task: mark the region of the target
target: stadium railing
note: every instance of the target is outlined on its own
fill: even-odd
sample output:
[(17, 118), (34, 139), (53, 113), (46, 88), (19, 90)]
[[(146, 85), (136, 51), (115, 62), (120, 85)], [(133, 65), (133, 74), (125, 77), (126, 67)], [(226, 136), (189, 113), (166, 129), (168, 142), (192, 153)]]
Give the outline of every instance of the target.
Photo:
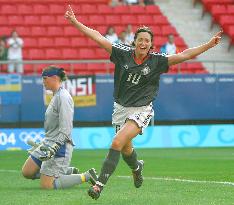
[[(59, 66), (64, 67), (68, 74), (72, 75), (75, 74), (112, 74), (114, 70), (114, 65), (108, 60), (25, 60), (23, 61), (16, 61), (18, 62), (23, 64), (24, 70), (24, 75), (40, 75), (43, 68), (49, 65), (55, 65)], [(234, 73), (234, 60), (201, 60), (195, 59), (197, 60), (190, 60), (184, 63), (179, 64), (171, 67), (169, 73), (174, 74), (196, 74), (209, 73), (213, 74), (220, 73)], [(16, 62), (14, 61), (0, 61), (0, 74), (7, 74), (7, 65), (10, 63)], [(209, 67), (204, 73), (204, 69), (199, 69), (199, 63), (204, 64)], [(30, 70), (26, 70), (28, 66), (30, 66)]]

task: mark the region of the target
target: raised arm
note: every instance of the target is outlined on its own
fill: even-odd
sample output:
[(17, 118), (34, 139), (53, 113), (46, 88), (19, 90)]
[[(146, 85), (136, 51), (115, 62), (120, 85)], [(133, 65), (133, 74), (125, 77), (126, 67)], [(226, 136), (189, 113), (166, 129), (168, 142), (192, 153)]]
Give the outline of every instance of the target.
[(72, 24), (81, 32), (85, 35), (93, 40), (102, 48), (104, 48), (110, 55), (112, 52), (112, 46), (111, 42), (110, 42), (103, 36), (97, 31), (90, 28), (84, 25), (76, 19), (76, 17), (70, 5), (69, 4), (68, 9), (65, 14), (65, 18), (69, 20), (71, 24)]
[(199, 55), (204, 52), (205, 52), (211, 48), (219, 44), (221, 39), (221, 36), (223, 31), (219, 31), (218, 33), (211, 38), (209, 42), (206, 43), (197, 47), (187, 49), (182, 52), (177, 54), (171, 55), (168, 56), (168, 63), (169, 65), (173, 65), (184, 62), (185, 61), (193, 58)]

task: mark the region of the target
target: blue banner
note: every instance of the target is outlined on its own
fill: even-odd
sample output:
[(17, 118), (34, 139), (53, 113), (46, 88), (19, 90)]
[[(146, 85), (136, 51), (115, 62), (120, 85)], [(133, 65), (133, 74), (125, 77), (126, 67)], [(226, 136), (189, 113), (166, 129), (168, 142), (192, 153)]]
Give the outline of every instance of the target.
[[(197, 147), (234, 147), (234, 125), (181, 125), (179, 126), (156, 126), (148, 127), (145, 131), (143, 135), (138, 135), (133, 141), (134, 147), (139, 148), (174, 148)], [(115, 134), (113, 127), (95, 127), (93, 128), (74, 128), (72, 133), (73, 139), (76, 145), (75, 148), (78, 149), (98, 149), (109, 148), (111, 144), (113, 138)], [(19, 149), (27, 149), (30, 147), (25, 143), (29, 139), (39, 142), (43, 139), (44, 135), (44, 129), (35, 129), (31, 128), (29, 129), (1, 129), (0, 134), (0, 150)]]
[[(171, 75), (167, 74), (161, 76), (159, 94), (153, 103), (155, 111), (155, 120), (162, 121), (195, 120), (234, 120), (234, 111), (233, 107), (234, 103), (234, 75), (212, 75), (208, 74), (202, 75)], [(46, 107), (44, 106), (42, 80), (40, 77), (26, 76), (22, 76), (22, 89), (15, 98), (11, 96), (9, 91), (5, 97), (6, 92), (0, 92), (0, 99), (5, 102), (0, 105), (0, 122), (40, 122), (44, 121), (44, 115)], [(113, 84), (114, 80), (112, 75), (96, 76), (96, 91), (95, 106), (75, 108), (74, 120), (82, 122), (110, 122), (111, 120), (113, 108)], [(84, 84), (80, 87), (91, 87)], [(16, 99), (21, 100), (21, 104), (16, 104), (19, 103)]]
[(0, 105), (13, 105), (11, 104), (17, 105), (21, 103), (21, 76), (16, 74), (2, 75), (0, 73)]

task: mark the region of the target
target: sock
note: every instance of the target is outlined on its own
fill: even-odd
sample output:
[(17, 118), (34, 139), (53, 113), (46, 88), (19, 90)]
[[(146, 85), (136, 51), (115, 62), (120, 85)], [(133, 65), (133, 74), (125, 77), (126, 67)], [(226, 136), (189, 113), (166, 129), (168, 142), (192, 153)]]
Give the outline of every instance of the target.
[(57, 178), (55, 178), (54, 183), (54, 189), (62, 189), (71, 187), (76, 185), (81, 184), (88, 181), (90, 177), (88, 173), (84, 173), (82, 174), (75, 174), (67, 175), (63, 175)]
[(138, 167), (137, 154), (135, 150), (133, 149), (132, 153), (128, 156), (123, 154), (122, 155), (123, 159), (132, 170), (136, 170)]
[(38, 171), (34, 176), (32, 179), (32, 180), (39, 179), (40, 179), (41, 173), (40, 175), (40, 171)]
[(119, 161), (120, 155), (120, 151), (114, 150), (115, 149), (110, 149), (108, 154), (105, 160), (104, 161), (100, 174), (98, 178), (98, 182), (99, 182), (104, 185), (106, 184), (110, 176), (112, 175), (116, 168)]

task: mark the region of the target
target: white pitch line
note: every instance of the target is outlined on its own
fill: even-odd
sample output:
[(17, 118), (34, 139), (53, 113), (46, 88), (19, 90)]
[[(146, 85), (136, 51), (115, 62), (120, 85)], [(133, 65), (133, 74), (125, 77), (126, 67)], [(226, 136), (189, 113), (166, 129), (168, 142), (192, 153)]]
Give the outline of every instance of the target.
[(0, 169), (0, 172), (13, 173), (19, 173), (21, 171), (17, 170), (10, 170)]
[[(149, 180), (153, 180), (168, 181), (176, 181), (180, 182), (195, 183), (213, 184), (218, 184), (227, 185), (234, 186), (234, 182), (230, 182), (216, 181), (195, 180), (187, 179), (172, 178), (164, 177), (166, 178), (162, 177), (144, 177), (144, 179)], [(123, 178), (131, 178), (131, 176), (118, 176), (116, 177)]]

